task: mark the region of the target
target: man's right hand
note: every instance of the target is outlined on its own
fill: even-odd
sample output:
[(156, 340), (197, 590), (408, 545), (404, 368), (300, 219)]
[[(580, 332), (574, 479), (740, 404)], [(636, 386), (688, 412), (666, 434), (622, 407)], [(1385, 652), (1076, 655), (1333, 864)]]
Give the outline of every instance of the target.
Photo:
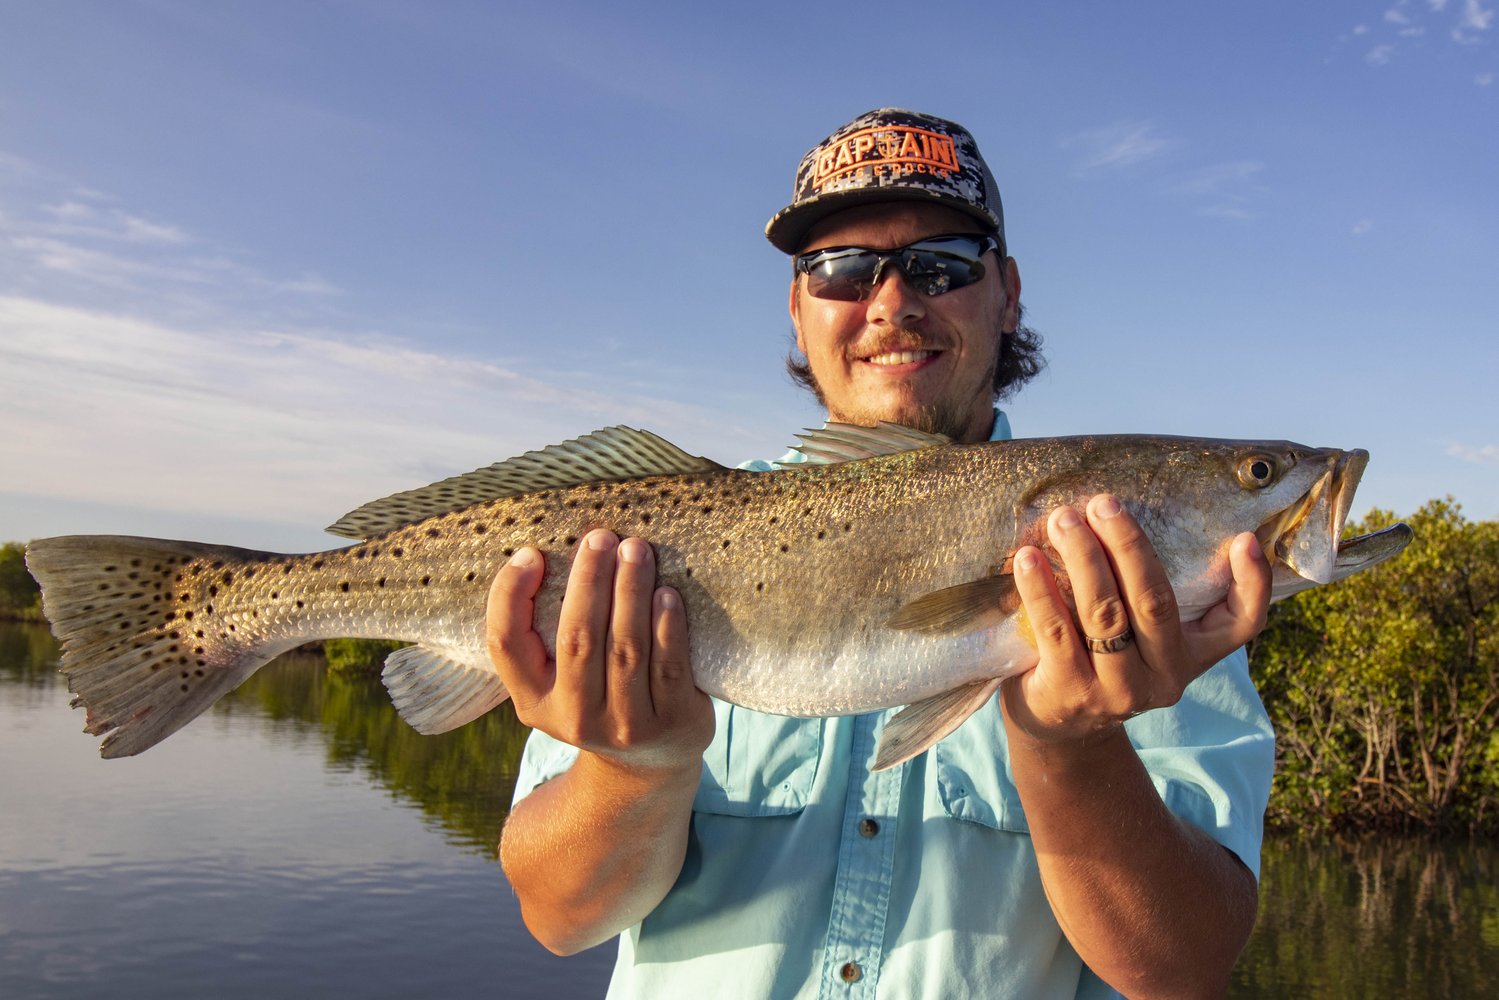
[(590, 532), (579, 545), (562, 602), (553, 661), (534, 625), (534, 603), (545, 573), (544, 557), (534, 548), (521, 548), (497, 574), (488, 598), (486, 636), (489, 653), (509, 691), (521, 722), (619, 767), (642, 774), (660, 770), (696, 773), (715, 727), (711, 700), (695, 687), (690, 666), (686, 617), (679, 593), (668, 587), (657, 588), (653, 549), (641, 538), (618, 539), (612, 532), (600, 529)]

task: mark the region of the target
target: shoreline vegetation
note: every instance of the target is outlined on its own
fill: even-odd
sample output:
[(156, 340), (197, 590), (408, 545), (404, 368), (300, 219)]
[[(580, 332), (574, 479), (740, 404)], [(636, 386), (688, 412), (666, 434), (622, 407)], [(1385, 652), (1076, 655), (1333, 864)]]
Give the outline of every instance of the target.
[[(1277, 732), (1277, 770), (1266, 819), (1268, 832), (1337, 835), (1366, 833), (1447, 834), (1499, 833), (1499, 522), (1467, 521), (1455, 500), (1432, 500), (1408, 518), (1377, 510), (1347, 528), (1348, 535), (1370, 532), (1402, 519), (1414, 528), (1415, 538), (1403, 556), (1334, 585), (1316, 588), (1272, 606), (1265, 631), (1250, 646), (1251, 669)], [(0, 620), (42, 624), (38, 588), (25, 569), (22, 544), (0, 544)], [(339, 639), (320, 644), (332, 674), (376, 677), (387, 654), (402, 644), (369, 639)]]

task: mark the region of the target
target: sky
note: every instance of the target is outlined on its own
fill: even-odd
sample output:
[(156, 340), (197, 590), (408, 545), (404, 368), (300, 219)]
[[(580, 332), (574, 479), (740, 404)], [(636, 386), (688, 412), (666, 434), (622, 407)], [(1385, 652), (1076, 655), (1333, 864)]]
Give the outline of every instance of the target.
[(1018, 436), (1130, 432), (1289, 440), (1372, 452), (1353, 513), (1378, 507), (1404, 514), (1451, 494), (1473, 520), (1499, 518), (1499, 82), (1499, 0), (1176, 3), (712, 4), (514, 3), (299, 0), (0, 0), (0, 540), (95, 532), (181, 537), (284, 551), (341, 545), (320, 529), (360, 503), (617, 423), (641, 426), (722, 463), (777, 455), (821, 413), (786, 377), (788, 261), (762, 238), (764, 222), (787, 201), (800, 155), (842, 123), (875, 106), (906, 106), (957, 120), (973, 131), (998, 179), (1030, 324), (1046, 338), (1047, 370), (1005, 406)]

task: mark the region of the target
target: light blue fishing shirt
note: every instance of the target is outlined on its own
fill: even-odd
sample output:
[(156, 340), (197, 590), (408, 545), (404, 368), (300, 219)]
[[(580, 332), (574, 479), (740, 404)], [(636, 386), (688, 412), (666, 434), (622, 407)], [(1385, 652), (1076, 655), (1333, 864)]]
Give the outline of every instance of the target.
[[(651, 914), (621, 935), (610, 998), (773, 998), (944, 998), (974, 996), (1035, 1000), (1118, 996), (1084, 965), (1062, 933), (1045, 896), (1025, 816), (1011, 773), (999, 700), (995, 697), (934, 749), (884, 773), (871, 771), (879, 734), (892, 710), (852, 717), (800, 719), (761, 714), (716, 700), (717, 726), (694, 805), (687, 857), (675, 886)], [(1125, 728), (1170, 811), (1227, 846), (1258, 876), (1263, 818), (1273, 770), (1273, 732), (1240, 649), (1193, 682), (1177, 705), (1130, 719)], [(571, 767), (578, 750), (535, 732), (525, 747), (514, 801)], [(1009, 440), (1009, 421), (997, 410), (992, 440)], [(742, 467), (766, 471), (773, 465), (754, 461)]]

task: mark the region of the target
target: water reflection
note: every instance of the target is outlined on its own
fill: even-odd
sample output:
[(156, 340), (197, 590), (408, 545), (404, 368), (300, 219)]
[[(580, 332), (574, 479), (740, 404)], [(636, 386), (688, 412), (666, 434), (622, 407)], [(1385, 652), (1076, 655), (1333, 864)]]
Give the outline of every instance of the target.
[[(330, 676), (316, 656), (292, 654), (265, 668), (208, 714), (142, 757), (100, 762), (55, 670), (57, 647), (44, 628), (0, 623), (0, 916), (0, 996), (91, 997), (104, 985), (117, 997), (403, 996), (467, 992), (556, 1000), (603, 995), (612, 947), (566, 962), (549, 956), (526, 935), (493, 857), (525, 733), (507, 706), (453, 733), (423, 738), (399, 720), (377, 679)], [(1258, 929), (1236, 972), (1232, 997), (1474, 997), (1499, 995), (1499, 851), (1495, 846), (1368, 840), (1339, 845), (1271, 841), (1266, 847)]]

